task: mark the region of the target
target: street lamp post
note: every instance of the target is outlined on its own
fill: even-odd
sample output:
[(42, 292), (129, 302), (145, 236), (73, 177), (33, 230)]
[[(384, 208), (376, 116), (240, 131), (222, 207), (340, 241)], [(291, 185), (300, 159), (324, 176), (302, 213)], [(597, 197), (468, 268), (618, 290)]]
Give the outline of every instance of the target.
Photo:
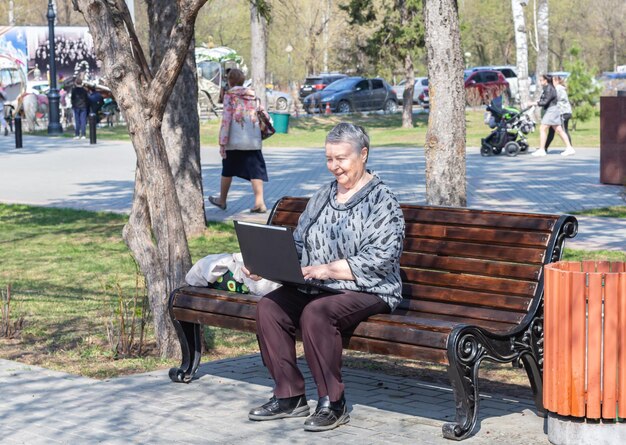
[(54, 24), (56, 16), (54, 8), (53, 0), (49, 0), (47, 14), (49, 29), (49, 44), (50, 48), (49, 55), (49, 80), (50, 86), (48, 94), (49, 110), (48, 134), (62, 134), (63, 130), (60, 123), (60, 115), (59, 110), (60, 96), (57, 87), (56, 65), (55, 58), (55, 45)]

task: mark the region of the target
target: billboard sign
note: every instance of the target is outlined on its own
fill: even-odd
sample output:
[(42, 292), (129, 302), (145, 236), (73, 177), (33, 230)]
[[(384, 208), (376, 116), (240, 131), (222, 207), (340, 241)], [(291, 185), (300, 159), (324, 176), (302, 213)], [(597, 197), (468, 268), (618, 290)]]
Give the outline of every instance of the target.
[[(22, 71), (29, 81), (44, 81), (49, 80), (49, 66), (50, 46), (47, 27), (23, 26), (0, 26), (0, 56), (10, 57)], [(56, 26), (55, 31), (55, 40), (54, 45), (57, 76), (59, 84), (80, 74), (86, 80), (96, 80), (99, 76), (100, 62), (96, 60), (92, 36), (90, 34), (87, 27), (70, 27)]]

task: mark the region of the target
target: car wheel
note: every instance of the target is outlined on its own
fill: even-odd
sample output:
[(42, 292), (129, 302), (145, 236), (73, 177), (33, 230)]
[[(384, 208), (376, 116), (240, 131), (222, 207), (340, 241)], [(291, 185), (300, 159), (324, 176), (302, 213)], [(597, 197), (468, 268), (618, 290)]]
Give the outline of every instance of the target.
[(384, 111), (387, 113), (392, 113), (396, 112), (397, 108), (397, 102), (392, 99), (388, 99), (385, 103), (384, 107)]
[(348, 113), (351, 111), (351, 107), (348, 101), (342, 101), (340, 102), (339, 103), (337, 109), (339, 113)]
[(288, 106), (288, 102), (286, 98), (282, 98), (282, 97), (276, 100), (275, 108), (280, 111), (284, 111), (287, 110)]

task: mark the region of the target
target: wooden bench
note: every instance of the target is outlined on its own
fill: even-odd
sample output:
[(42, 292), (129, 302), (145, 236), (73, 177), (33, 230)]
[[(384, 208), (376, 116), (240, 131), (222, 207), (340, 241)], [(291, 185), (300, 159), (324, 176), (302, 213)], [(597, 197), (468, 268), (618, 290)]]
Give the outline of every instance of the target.
[[(524, 367), (528, 375), (539, 415), (545, 415), (542, 400), (543, 331), (543, 265), (560, 259), (565, 238), (576, 236), (578, 223), (573, 216), (503, 212), (472, 209), (402, 205), (406, 226), (406, 235), (401, 263), (404, 301), (393, 313), (371, 317), (343, 338), (346, 349), (446, 364), (456, 400), (456, 421), (442, 426), (445, 438), (460, 440), (470, 435), (476, 423), (478, 410), (478, 368), (484, 359)], [(170, 369), (170, 378), (176, 382), (189, 382), (197, 371), (201, 356), (201, 325), (205, 325), (255, 332), (255, 306), (260, 297), (188, 286), (174, 291), (170, 298), (170, 312), (179, 336), (183, 357), (181, 367)], [(285, 197), (276, 204), (269, 217), (268, 223), (294, 227), (308, 199)]]

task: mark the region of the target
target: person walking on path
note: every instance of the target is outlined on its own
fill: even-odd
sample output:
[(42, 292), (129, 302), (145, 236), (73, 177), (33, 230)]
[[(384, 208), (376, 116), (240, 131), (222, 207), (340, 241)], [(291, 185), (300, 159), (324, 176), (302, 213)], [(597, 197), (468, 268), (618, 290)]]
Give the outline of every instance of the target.
[[(557, 105), (561, 114), (562, 126), (567, 136), (571, 146), (572, 143), (571, 136), (568, 129), (569, 123), (572, 116), (572, 108), (568, 96), (564, 78), (559, 76), (554, 76), (553, 80), (557, 94)], [(554, 129), (550, 127), (547, 138), (545, 148), (547, 152), (550, 145), (554, 138), (555, 133)], [(566, 151), (562, 152), (562, 155), (567, 156)], [(569, 154), (574, 154), (574, 150)]]
[(554, 130), (561, 138), (566, 146), (566, 150), (561, 154), (566, 156), (576, 153), (571, 145), (567, 135), (564, 131), (561, 125), (561, 114), (557, 102), (557, 93), (553, 83), (553, 79), (551, 75), (547, 74), (543, 74), (540, 78), (540, 83), (543, 88), (542, 94), (539, 101), (535, 104), (543, 108), (544, 112), (541, 122), (540, 129), (540, 148), (531, 154), (534, 156), (546, 156), (546, 152), (545, 147), (549, 128), (554, 128)]
[(89, 99), (87, 90), (84, 88), (82, 78), (78, 77), (76, 80), (75, 85), (72, 89), (71, 94), (71, 103), (74, 115), (74, 120), (75, 134), (74, 139), (86, 139), (86, 128), (89, 105)]
[(263, 183), (268, 181), (266, 166), (262, 152), (262, 140), (257, 111), (265, 113), (256, 97), (254, 90), (243, 87), (245, 77), (242, 71), (238, 69), (230, 69), (227, 80), (229, 87), (228, 91), (224, 94), (223, 113), (219, 136), (220, 154), (222, 158), (222, 170), (219, 197), (211, 196), (207, 199), (211, 204), (223, 210), (227, 209), (227, 196), (234, 176), (250, 181), (254, 195), (254, 206), (250, 209), (250, 213), (265, 213), (267, 209), (264, 200)]
[[(402, 300), (399, 262), (403, 247), (405, 221), (396, 197), (380, 178), (366, 168), (370, 145), (368, 135), (362, 127), (347, 123), (340, 123), (327, 134), (325, 146), (327, 167), (335, 179), (320, 188), (309, 201), (297, 224), (294, 236), (304, 278), (322, 283), (336, 292), (285, 285), (267, 294), (258, 302), (256, 316), (257, 335), (262, 359), (275, 383), (273, 394), (268, 402), (251, 410), (248, 416), (251, 420), (266, 421), (284, 418), (309, 416), (302, 425), (306, 431), (323, 431), (333, 429), (349, 421), (341, 370), (342, 346), (342, 333), (352, 330), (362, 321), (372, 315), (391, 312)], [(305, 380), (297, 365), (295, 344), (297, 329), (301, 332), (305, 356), (317, 388), (319, 399), (314, 414), (310, 414), (305, 392)], [(254, 280), (261, 279), (244, 268), (243, 272)]]

